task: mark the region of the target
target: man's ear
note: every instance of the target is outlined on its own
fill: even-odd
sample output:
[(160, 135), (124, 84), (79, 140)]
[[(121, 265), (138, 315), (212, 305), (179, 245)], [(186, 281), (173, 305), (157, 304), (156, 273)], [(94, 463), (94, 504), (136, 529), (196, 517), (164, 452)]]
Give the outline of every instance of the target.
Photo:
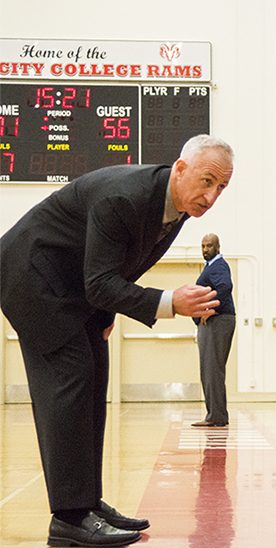
[(185, 171), (187, 164), (183, 159), (179, 158), (178, 158), (175, 163), (175, 168), (176, 174), (181, 175), (182, 175), (183, 171)]

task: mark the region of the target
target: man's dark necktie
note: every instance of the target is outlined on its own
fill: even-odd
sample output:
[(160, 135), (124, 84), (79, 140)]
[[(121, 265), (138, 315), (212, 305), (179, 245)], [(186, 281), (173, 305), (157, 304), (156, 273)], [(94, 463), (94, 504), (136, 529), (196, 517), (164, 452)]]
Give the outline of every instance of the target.
[(157, 239), (157, 243), (158, 242), (166, 236), (178, 222), (179, 220), (180, 219), (175, 219), (175, 220), (165, 223), (162, 224), (162, 227)]

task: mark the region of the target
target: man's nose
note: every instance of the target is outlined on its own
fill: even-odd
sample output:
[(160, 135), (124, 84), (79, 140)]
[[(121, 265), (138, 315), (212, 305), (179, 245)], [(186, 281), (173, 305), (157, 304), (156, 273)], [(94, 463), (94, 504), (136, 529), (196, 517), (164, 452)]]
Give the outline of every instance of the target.
[(216, 188), (214, 188), (212, 189), (206, 190), (205, 194), (204, 195), (206, 202), (207, 203), (209, 207), (215, 202), (218, 196), (218, 194)]

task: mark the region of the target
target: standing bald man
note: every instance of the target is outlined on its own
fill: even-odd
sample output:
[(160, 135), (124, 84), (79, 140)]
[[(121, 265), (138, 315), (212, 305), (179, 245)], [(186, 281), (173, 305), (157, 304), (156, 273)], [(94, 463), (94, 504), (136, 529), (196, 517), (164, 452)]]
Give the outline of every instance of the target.
[(140, 531), (150, 526), (148, 520), (123, 516), (102, 499), (102, 463), (108, 378), (108, 339), (116, 313), (124, 314), (150, 327), (160, 318), (173, 317), (176, 313), (184, 316), (207, 317), (214, 315), (219, 302), (212, 288), (186, 285), (175, 289), (167, 290), (141, 286), (135, 281), (163, 256), (190, 215), (198, 218), (211, 208), (231, 179), (233, 154), (231, 147), (222, 140), (206, 135), (199, 135), (188, 141), (173, 165), (123, 165), (104, 168), (81, 176), (48, 197), (29, 211), (2, 237), (2, 309), (18, 334), (27, 372), (37, 432), (52, 516), (48, 541), (50, 546), (121, 546), (140, 540)]
[(202, 316), (201, 319), (193, 318), (198, 327), (198, 343), (200, 359), (200, 372), (207, 411), (207, 415), (203, 421), (193, 423), (192, 426), (201, 427), (226, 426), (229, 421), (227, 408), (226, 387), (225, 382), (226, 364), (230, 350), (235, 327), (235, 310), (232, 295), (233, 287), (230, 268), (220, 252), (220, 243), (217, 234), (206, 234), (202, 240), (202, 253), (206, 262), (205, 267), (198, 279), (197, 284), (208, 286), (217, 291), (217, 296), (220, 301), (220, 306), (216, 308), (216, 315), (209, 318)]

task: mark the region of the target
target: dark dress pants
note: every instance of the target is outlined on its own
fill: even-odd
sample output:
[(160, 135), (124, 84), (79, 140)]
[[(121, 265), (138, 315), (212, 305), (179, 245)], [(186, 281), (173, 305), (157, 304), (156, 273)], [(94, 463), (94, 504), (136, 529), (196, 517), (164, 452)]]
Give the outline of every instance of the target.
[(78, 508), (93, 508), (102, 495), (102, 464), (104, 433), (106, 414), (106, 397), (108, 381), (108, 343), (102, 339), (102, 330), (91, 320), (64, 346), (56, 351), (45, 354), (38, 353), (21, 339), (20, 342), (28, 379), (33, 408), (34, 417), (51, 511)]
[(200, 372), (207, 413), (205, 420), (221, 425), (228, 424), (229, 419), (228, 415), (225, 379), (226, 373), (226, 364), (230, 350), (235, 327), (235, 315), (224, 315), (214, 316), (208, 319), (206, 325), (198, 324), (198, 343), (200, 359)]

